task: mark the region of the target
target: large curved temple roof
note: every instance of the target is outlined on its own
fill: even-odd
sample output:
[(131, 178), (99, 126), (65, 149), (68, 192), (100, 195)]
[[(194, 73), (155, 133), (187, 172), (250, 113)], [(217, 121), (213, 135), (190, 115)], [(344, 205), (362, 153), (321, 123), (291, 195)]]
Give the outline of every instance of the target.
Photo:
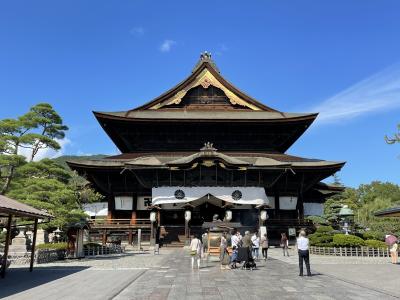
[(346, 162), (329, 161), (317, 159), (311, 159), (283, 154), (271, 153), (244, 153), (214, 152), (210, 155), (206, 155), (201, 151), (196, 153), (178, 152), (174, 152), (154, 153), (150, 154), (146, 153), (130, 153), (107, 157), (102, 159), (92, 160), (69, 161), (68, 164), (74, 169), (82, 169), (90, 168), (95, 169), (118, 168), (149, 169), (155, 169), (164, 168), (171, 169), (194, 164), (199, 160), (216, 160), (220, 161), (226, 165), (239, 168), (258, 169), (286, 169), (290, 168), (295, 169), (310, 169), (341, 168)]
[[(263, 132), (253, 139), (259, 142), (263, 140), (267, 142), (259, 146), (259, 150), (276, 151), (284, 152), (302, 135), (317, 117), (318, 113), (290, 113), (282, 112), (265, 105), (237, 88), (223, 77), (208, 53), (204, 53), (190, 75), (180, 83), (166, 92), (152, 100), (136, 108), (125, 111), (111, 112), (105, 112), (95, 111), (94, 114), (105, 131), (122, 152), (128, 152), (161, 150), (148, 145), (148, 137), (154, 132), (158, 132), (162, 144), (171, 144), (169, 150), (175, 147), (185, 150), (197, 150), (199, 145), (194, 143), (198, 140), (205, 142), (204, 132), (209, 132), (209, 126), (218, 123), (224, 123), (214, 140), (218, 142), (225, 137), (232, 140), (234, 136), (227, 136), (232, 132), (243, 131), (245, 125), (248, 132)], [(202, 124), (200, 129), (186, 128), (194, 133), (193, 140), (188, 140), (188, 144), (193, 144), (195, 148), (185, 149), (175, 141), (187, 133), (177, 133), (181, 136), (170, 137), (179, 131), (183, 124), (196, 127), (198, 123)], [(226, 150), (244, 150), (243, 147), (235, 147), (229, 143), (220, 142), (220, 148)], [(279, 135), (285, 139), (273, 141), (270, 134)], [(238, 129), (238, 124), (246, 123), (242, 127)]]

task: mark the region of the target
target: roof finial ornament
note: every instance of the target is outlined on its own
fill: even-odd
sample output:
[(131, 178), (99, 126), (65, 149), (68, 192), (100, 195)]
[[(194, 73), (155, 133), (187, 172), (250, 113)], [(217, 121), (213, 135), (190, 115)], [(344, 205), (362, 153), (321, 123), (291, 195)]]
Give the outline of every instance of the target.
[(212, 59), (212, 56), (210, 52), (206, 51), (200, 53), (200, 58), (198, 62), (192, 71), (193, 72), (197, 70), (203, 63), (207, 63), (213, 67), (219, 74), (219, 70), (217, 67), (215, 63)]
[(199, 150), (204, 151), (209, 151), (214, 152), (212, 151), (217, 151), (217, 149), (213, 147), (213, 143), (209, 142), (205, 142), (207, 143), (204, 143), (204, 146)]
[(210, 53), (206, 51), (203, 52), (205, 53), (201, 53), (200, 56), (200, 60), (211, 60), (211, 53)]

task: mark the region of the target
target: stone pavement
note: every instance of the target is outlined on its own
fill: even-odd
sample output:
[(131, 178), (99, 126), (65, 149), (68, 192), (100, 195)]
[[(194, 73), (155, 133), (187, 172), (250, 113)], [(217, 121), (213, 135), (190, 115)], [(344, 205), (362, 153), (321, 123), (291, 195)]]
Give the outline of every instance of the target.
[[(258, 263), (259, 269), (254, 271), (240, 270), (220, 270), (217, 262), (203, 263), (202, 269), (190, 270), (190, 258), (187, 251), (162, 249), (160, 255), (144, 254), (131, 254), (98, 259), (88, 259), (50, 264), (45, 266), (37, 267), (32, 274), (20, 268), (10, 270), (6, 279), (0, 281), (0, 298), (11, 299), (177, 299), (310, 299), (397, 299), (396, 294), (389, 291), (355, 283), (313, 268), (315, 275), (311, 277), (299, 277), (297, 265), (272, 258), (266, 262), (262, 261)], [(276, 249), (271, 249), (271, 257), (278, 257), (281, 253)], [(346, 265), (345, 273), (350, 273), (354, 265)], [(382, 268), (389, 265), (380, 264)], [(360, 275), (357, 268), (356, 277)], [(334, 266), (332, 263), (324, 266)]]

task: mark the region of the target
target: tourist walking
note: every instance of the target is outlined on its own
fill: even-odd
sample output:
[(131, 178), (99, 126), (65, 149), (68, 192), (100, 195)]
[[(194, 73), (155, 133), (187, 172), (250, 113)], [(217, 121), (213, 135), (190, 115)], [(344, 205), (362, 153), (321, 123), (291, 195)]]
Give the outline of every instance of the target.
[(398, 260), (398, 245), (396, 241), (395, 244), (394, 242), (390, 249), (390, 253), (391, 259), (392, 264), (397, 264)]
[(259, 256), (259, 252), (260, 240), (256, 232), (255, 231), (251, 239), (252, 243), (252, 253), (253, 259), (258, 260)]
[(304, 230), (300, 230), (299, 236), (297, 240), (297, 245), (299, 261), (299, 272), (300, 270), (299, 276), (303, 276), (303, 259), (306, 266), (307, 274), (307, 276), (311, 276), (310, 266), (309, 257), (309, 240), (306, 236), (306, 234)]
[(193, 270), (195, 259), (197, 262), (198, 270), (200, 267), (200, 263), (202, 251), (202, 243), (198, 237), (197, 239), (196, 235), (191, 241), (190, 247), (191, 253), (191, 267)]
[(230, 260), (229, 255), (227, 249), (227, 242), (226, 235), (224, 232), (221, 236), (220, 249), (220, 263), (221, 269), (228, 268), (230, 267), (228, 265)]
[(289, 257), (288, 247), (289, 245), (289, 241), (286, 235), (286, 233), (281, 233), (281, 241), (280, 246), (282, 247), (283, 251), (283, 256), (287, 256)]
[(268, 240), (267, 233), (265, 233), (261, 238), (261, 242), (260, 240), (262, 251), (262, 255), (265, 261), (266, 259), (267, 261), (267, 257), (269, 245)]

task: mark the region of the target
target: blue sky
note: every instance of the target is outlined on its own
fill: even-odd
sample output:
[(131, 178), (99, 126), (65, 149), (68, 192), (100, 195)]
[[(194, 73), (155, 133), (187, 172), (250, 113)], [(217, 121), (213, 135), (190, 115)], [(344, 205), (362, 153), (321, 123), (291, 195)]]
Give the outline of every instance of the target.
[(113, 111), (130, 109), (152, 99), (188, 76), (202, 51), (207, 50), (211, 52), (223, 75), (241, 89), (267, 105), (286, 112), (321, 112), (319, 119), (287, 153), (296, 155), (348, 162), (340, 175), (344, 184), (352, 186), (376, 180), (398, 182), (400, 145), (388, 146), (384, 141), (384, 135), (394, 133), (400, 120), (400, 2), (380, 0), (306, 1), (215, 1), (209, 2), (185, 1), (21, 1), (0, 1), (0, 118), (14, 117), (27, 111), (31, 105), (44, 101), (52, 104), (70, 128), (63, 149), (63, 154), (112, 154), (117, 151), (92, 115), (91, 110)]

